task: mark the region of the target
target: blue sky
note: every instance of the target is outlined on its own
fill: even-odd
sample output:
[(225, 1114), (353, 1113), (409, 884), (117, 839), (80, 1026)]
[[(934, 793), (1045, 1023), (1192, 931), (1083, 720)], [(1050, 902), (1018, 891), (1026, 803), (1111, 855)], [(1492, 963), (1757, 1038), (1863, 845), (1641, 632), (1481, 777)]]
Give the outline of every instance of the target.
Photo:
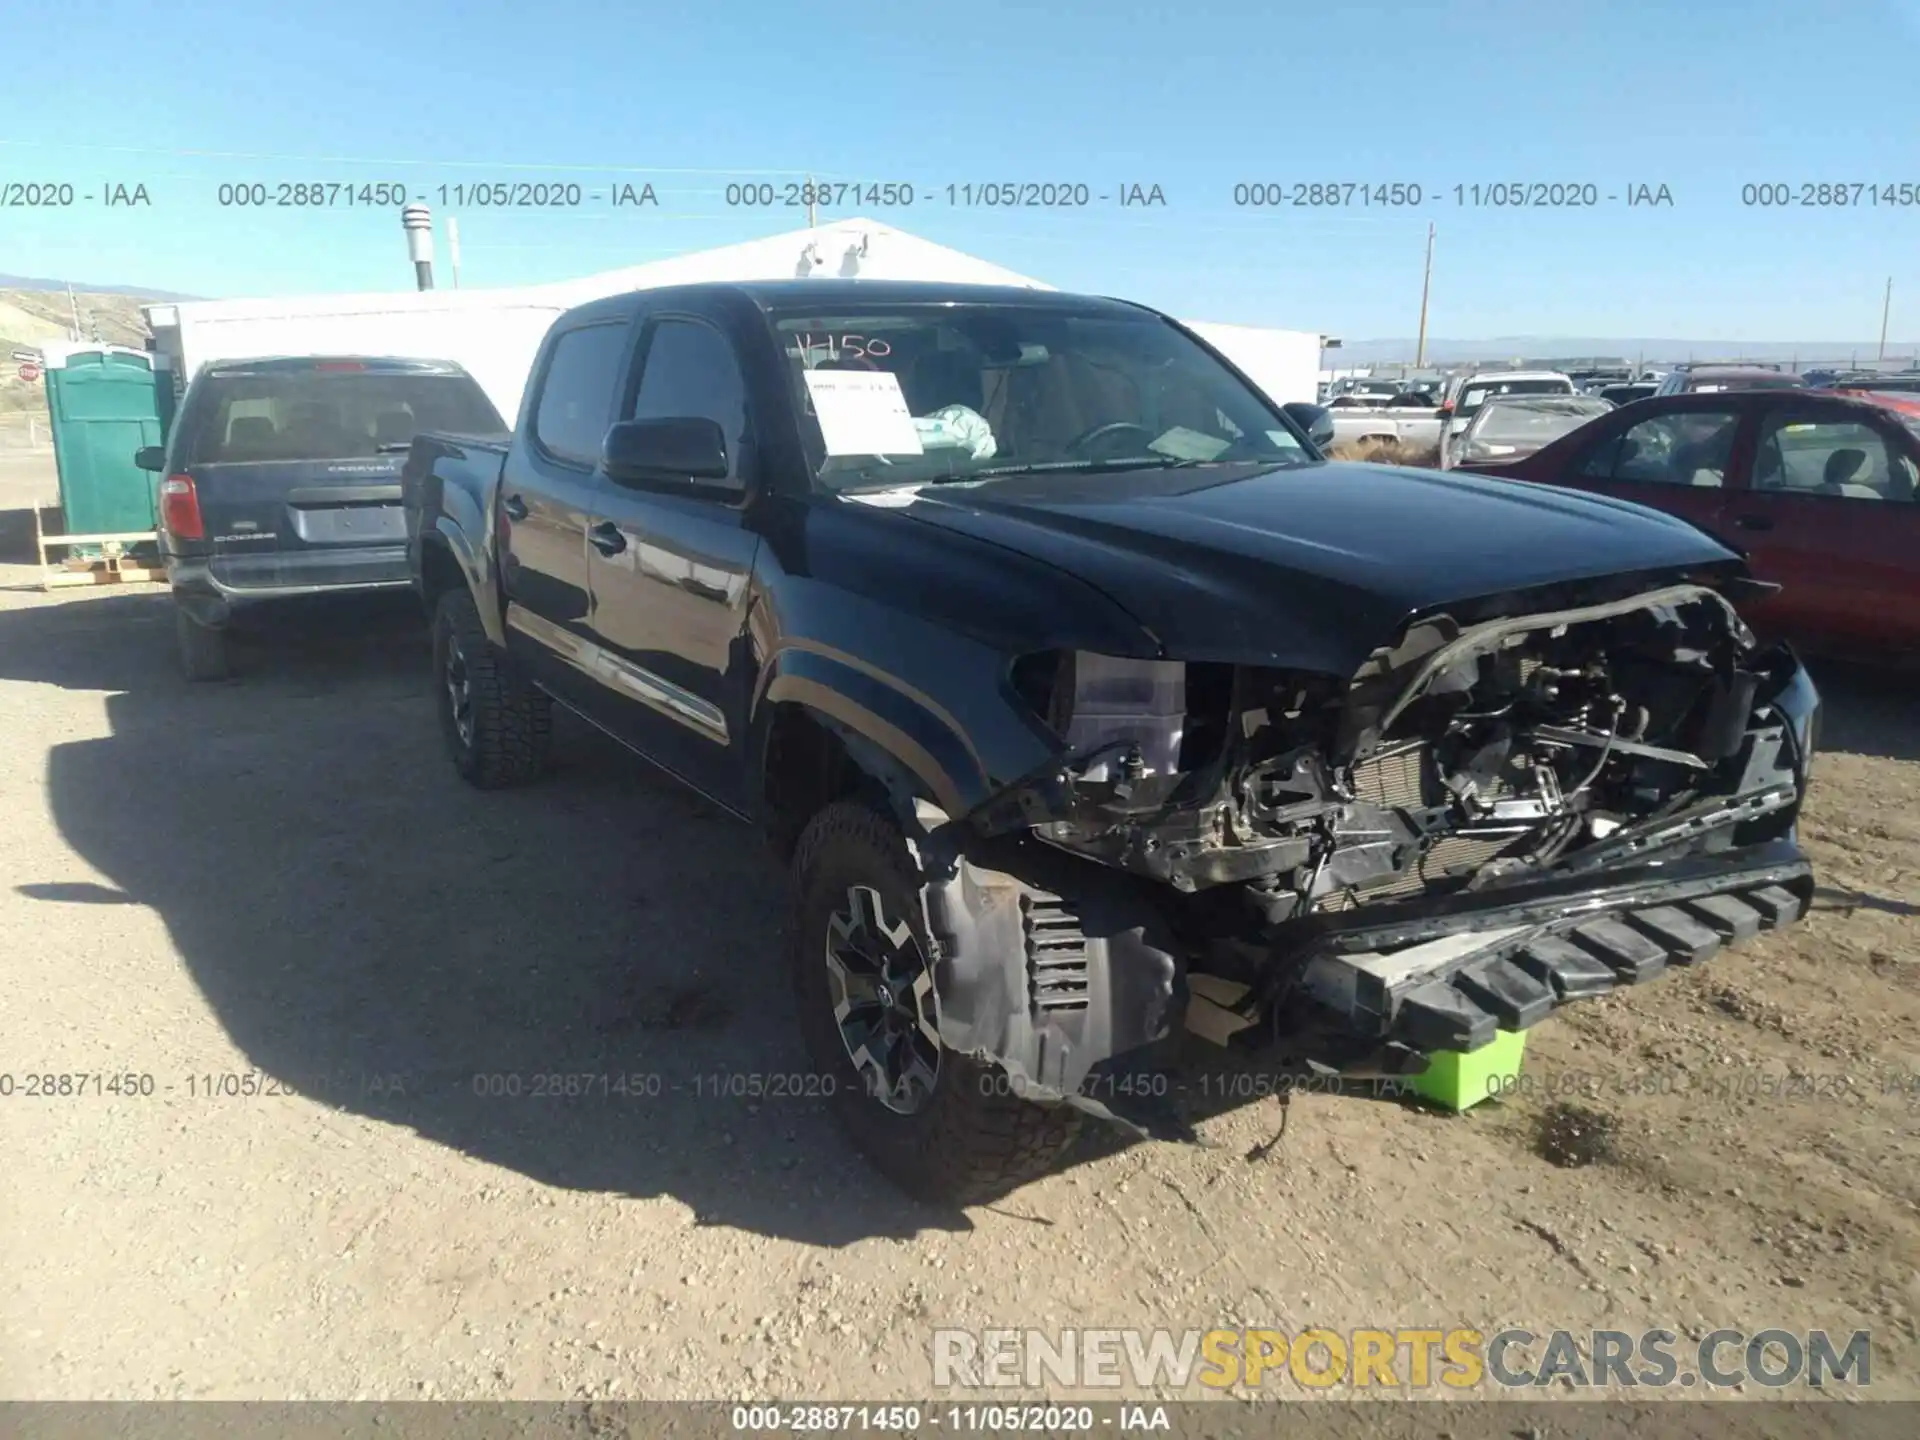
[[(461, 222), (464, 285), (556, 280), (801, 226), (805, 212), (728, 207), (724, 186), (807, 173), (915, 185), (916, 204), (866, 213), (1068, 288), (1123, 294), (1185, 315), (1373, 337), (1413, 333), (1428, 221), (1438, 227), (1430, 333), (1451, 338), (1543, 334), (1695, 336), (1708, 339), (1873, 339), (1886, 278), (1894, 277), (1894, 337), (1920, 335), (1920, 207), (1770, 208), (1742, 204), (1742, 184), (1824, 182), (1920, 185), (1920, 142), (1910, 100), (1920, 48), (1920, 0), (1482, 0), (1136, 4), (1128, 0), (965, 0), (850, 6), (735, 0), (693, 6), (558, 0), (543, 3), (193, 0), (170, 6), (98, 0), (83, 6), (28, 6), (8, 22), (10, 102), (0, 124), (0, 182), (72, 182), (78, 195), (144, 182), (148, 208), (0, 209), (0, 271), (226, 295), (400, 287), (410, 280), (397, 220), (384, 210), (241, 211), (217, 204), (221, 183), (400, 181)], [(501, 212), (438, 204), (438, 186), (491, 180), (653, 184), (659, 208)], [(944, 186), (1003, 180), (1086, 183), (1094, 195), (1159, 184), (1165, 207), (1011, 211), (947, 204)], [(1415, 208), (1252, 209), (1234, 205), (1236, 183), (1322, 181), (1419, 184), (1427, 199)], [(1452, 187), (1503, 181), (1595, 185), (1599, 207), (1541, 211), (1456, 204)], [(1627, 207), (1629, 186), (1669, 187), (1672, 206)]]

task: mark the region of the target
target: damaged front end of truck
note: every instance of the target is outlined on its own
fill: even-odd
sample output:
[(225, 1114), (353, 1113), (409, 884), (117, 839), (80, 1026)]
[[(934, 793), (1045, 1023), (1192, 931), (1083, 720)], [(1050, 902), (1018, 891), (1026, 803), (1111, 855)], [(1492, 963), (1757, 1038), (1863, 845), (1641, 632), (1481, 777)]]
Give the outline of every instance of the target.
[(1148, 1074), (1165, 1074), (1185, 1030), (1231, 1046), (1270, 1046), (1303, 1068), (1351, 1074), (1412, 1073), (1433, 1050), (1472, 1050), (1569, 1002), (1642, 981), (1798, 917), (1811, 895), (1812, 874), (1793, 837), (1817, 732), (1818, 696), (1790, 650), (1759, 646), (1735, 609), (1745, 577), (1692, 575), (1660, 582), (1626, 579), (1483, 600), (1418, 615), (1346, 677), (1255, 665), (1044, 653), (1015, 663), (1010, 688), (1059, 742), (1055, 759), (959, 818), (922, 807), (915, 843), (923, 870), (945, 1045), (995, 1061), (1033, 1098), (1064, 1101), (1156, 1134), (1185, 1133)]

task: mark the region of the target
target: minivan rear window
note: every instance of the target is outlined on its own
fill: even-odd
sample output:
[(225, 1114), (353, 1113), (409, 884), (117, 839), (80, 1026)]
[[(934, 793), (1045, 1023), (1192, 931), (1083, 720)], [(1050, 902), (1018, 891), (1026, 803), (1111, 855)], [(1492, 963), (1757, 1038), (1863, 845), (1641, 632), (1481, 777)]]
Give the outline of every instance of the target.
[(1472, 415), (1490, 398), (1513, 395), (1572, 395), (1574, 391), (1570, 380), (1545, 378), (1507, 381), (1483, 381), (1468, 388), (1462, 396), (1456, 411), (1457, 416), (1464, 418)]
[(188, 421), (186, 465), (375, 458), (381, 446), (408, 442), (419, 431), (434, 430), (493, 434), (507, 428), (478, 385), (467, 375), (368, 371), (290, 371), (208, 376)]

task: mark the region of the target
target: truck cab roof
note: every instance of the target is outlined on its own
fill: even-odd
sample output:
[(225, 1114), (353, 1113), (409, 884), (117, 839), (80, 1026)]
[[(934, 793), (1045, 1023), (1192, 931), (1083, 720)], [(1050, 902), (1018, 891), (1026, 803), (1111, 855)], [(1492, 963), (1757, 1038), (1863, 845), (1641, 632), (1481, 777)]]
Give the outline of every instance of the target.
[(641, 302), (669, 306), (728, 296), (742, 298), (764, 311), (784, 310), (799, 306), (826, 311), (842, 306), (951, 304), (1051, 309), (1085, 315), (1109, 314), (1117, 318), (1159, 314), (1143, 306), (1109, 298), (1015, 286), (893, 280), (796, 278), (791, 280), (703, 282), (633, 291), (587, 303), (568, 312), (571, 318), (592, 319), (627, 314)]

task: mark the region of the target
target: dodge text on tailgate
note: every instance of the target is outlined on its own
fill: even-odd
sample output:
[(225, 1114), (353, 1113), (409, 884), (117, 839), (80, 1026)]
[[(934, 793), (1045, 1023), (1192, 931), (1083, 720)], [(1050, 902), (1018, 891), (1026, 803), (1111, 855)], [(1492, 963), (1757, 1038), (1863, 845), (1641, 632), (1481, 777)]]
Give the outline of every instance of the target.
[(947, 1201), (987, 1197), (1051, 1165), (1087, 1113), (1170, 1138), (1191, 1133), (1153, 1075), (1188, 1034), (1347, 1074), (1410, 1074), (1438, 1050), (1472, 1050), (1582, 998), (1640, 982), (1798, 917), (1813, 883), (1794, 833), (1815, 742), (1818, 696), (1790, 650), (1757, 644), (1734, 608), (1756, 588), (1739, 558), (1687, 523), (1626, 503), (1474, 475), (1325, 462), (1299, 427), (1194, 335), (1144, 307), (1049, 292), (812, 279), (660, 289), (570, 311), (546, 337), (511, 441), (422, 435), (404, 473), (412, 573), (433, 615), (439, 719), (460, 774), (486, 789), (540, 773), (555, 702), (573, 709), (761, 830), (790, 872), (789, 947), (798, 1023), (856, 1144), (905, 1188)]

